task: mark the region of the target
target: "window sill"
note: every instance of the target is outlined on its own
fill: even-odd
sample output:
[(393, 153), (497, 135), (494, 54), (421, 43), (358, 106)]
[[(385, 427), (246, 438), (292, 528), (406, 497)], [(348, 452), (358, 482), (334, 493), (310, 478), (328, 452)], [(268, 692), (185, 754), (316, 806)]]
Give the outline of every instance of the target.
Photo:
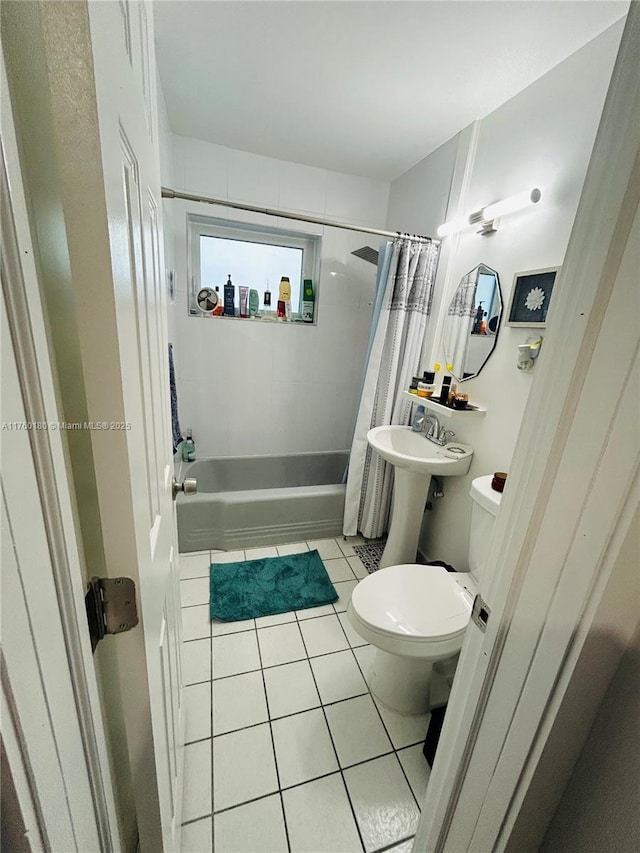
[(318, 324), (316, 318), (311, 322), (305, 322), (300, 315), (295, 315), (289, 320), (277, 317), (275, 312), (266, 312), (262, 311), (258, 316), (247, 317), (224, 315), (213, 315), (209, 313), (189, 313), (188, 317), (196, 319), (222, 320), (229, 321), (239, 321), (255, 323), (264, 323), (291, 326), (314, 326)]

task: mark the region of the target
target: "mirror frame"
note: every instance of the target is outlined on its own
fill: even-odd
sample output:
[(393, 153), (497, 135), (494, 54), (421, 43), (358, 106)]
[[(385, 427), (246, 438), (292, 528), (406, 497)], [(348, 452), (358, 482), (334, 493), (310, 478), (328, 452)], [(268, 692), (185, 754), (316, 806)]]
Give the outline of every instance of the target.
[[(496, 285), (500, 299), (501, 305), (500, 316), (497, 328), (494, 337), (494, 343), (492, 348), (476, 373), (471, 376), (462, 378), (458, 378), (453, 371), (449, 371), (457, 383), (468, 381), (478, 377), (493, 354), (497, 345), (500, 330), (504, 322), (504, 317), (506, 308), (502, 291), (498, 272), (483, 262), (479, 262), (474, 268), (461, 277), (460, 281), (453, 292), (449, 301), (446, 307), (447, 312), (461, 282), (465, 278), (476, 270), (476, 285), (477, 283), (477, 275), (482, 272), (486, 271), (495, 276)], [(449, 362), (448, 361), (444, 343), (444, 333), (446, 318), (442, 330), (442, 348), (445, 358), (445, 363)]]

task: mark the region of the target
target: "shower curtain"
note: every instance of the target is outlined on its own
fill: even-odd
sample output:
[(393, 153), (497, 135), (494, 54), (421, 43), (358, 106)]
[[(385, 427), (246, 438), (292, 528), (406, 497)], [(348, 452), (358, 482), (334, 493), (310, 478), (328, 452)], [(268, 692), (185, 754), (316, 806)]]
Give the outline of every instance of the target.
[(379, 538), (386, 531), (391, 500), (392, 468), (369, 447), (366, 436), (369, 429), (382, 425), (408, 423), (411, 402), (402, 394), (419, 368), (437, 263), (439, 247), (430, 243), (416, 241), (406, 237), (399, 237), (383, 246), (379, 256), (376, 294), (362, 391), (352, 446), (347, 481), (343, 531), (345, 535), (355, 535), (359, 530), (366, 538)]
[(457, 377), (463, 378), (465, 371), (466, 358), (475, 314), (474, 307), (478, 273), (475, 269), (463, 277), (450, 303), (443, 334), (443, 348), (452, 367), (448, 368)]

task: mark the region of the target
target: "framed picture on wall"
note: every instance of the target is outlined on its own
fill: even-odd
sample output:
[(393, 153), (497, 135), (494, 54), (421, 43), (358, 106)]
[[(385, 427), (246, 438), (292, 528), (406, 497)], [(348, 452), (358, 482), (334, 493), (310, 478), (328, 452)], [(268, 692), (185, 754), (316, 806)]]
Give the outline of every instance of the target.
[(555, 267), (516, 273), (514, 278), (507, 315), (506, 325), (514, 327), (521, 327), (544, 328), (547, 320), (547, 315), (556, 276), (560, 268)]

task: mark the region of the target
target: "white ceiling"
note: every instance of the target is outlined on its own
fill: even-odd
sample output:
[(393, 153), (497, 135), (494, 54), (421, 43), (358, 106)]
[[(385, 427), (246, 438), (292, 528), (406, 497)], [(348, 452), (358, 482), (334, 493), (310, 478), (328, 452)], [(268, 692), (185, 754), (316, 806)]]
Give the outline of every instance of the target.
[(472, 121), (485, 116), (592, 39), (626, 13), (629, 3), (605, 0), (600, 2), (460, 0), (391, 0), (348, 2), (217, 0), (163, 0), (154, 4), (158, 65), (173, 132), (238, 149), (338, 171), (390, 180), (400, 175)]

